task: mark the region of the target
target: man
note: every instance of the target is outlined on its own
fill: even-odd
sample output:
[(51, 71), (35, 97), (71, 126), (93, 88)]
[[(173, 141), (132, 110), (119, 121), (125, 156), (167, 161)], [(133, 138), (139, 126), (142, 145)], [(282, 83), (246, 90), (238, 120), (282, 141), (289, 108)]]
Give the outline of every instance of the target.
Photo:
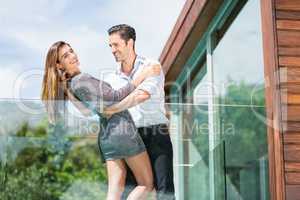
[[(157, 199), (174, 199), (173, 164), (173, 152), (170, 137), (167, 126), (168, 120), (165, 115), (164, 100), (165, 96), (164, 91), (164, 75), (162, 70), (160, 75), (146, 79), (141, 85), (121, 102), (105, 109), (105, 112), (110, 114), (122, 111), (128, 108), (130, 112), (147, 149), (151, 161), (154, 178), (154, 184), (157, 194)], [(135, 53), (135, 44), (136, 36), (134, 28), (124, 24), (111, 27), (108, 31), (109, 37), (109, 44), (116, 61), (120, 63), (120, 67), (117, 73), (121, 79), (130, 80), (134, 78), (138, 75), (142, 68), (146, 67), (151, 64), (159, 63), (138, 55)], [(135, 182), (132, 174), (128, 171), (126, 179), (126, 188)]]

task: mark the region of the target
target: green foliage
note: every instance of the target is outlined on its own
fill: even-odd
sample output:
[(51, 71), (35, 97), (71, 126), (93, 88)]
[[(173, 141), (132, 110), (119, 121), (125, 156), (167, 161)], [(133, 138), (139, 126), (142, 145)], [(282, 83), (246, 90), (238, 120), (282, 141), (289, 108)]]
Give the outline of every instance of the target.
[[(215, 157), (219, 156), (225, 161), (215, 160), (215, 165), (221, 167), (225, 164), (224, 174), (219, 174), (219, 171), (214, 171), (217, 177), (226, 176), (226, 186), (219, 186), (216, 185), (216, 190), (222, 190), (222, 187), (226, 187), (228, 195), (227, 199), (236, 199), (238, 196), (229, 196), (237, 192), (245, 199), (258, 199), (259, 192), (261, 188), (259, 176), (260, 176), (260, 160), (267, 156), (267, 134), (265, 112), (264, 84), (256, 85), (247, 84), (243, 81), (237, 83), (229, 79), (230, 84), (227, 85), (225, 93), (219, 95), (217, 98), (216, 112), (212, 113), (216, 120), (214, 126), (214, 131), (216, 138), (219, 138), (218, 143), (215, 147)], [(189, 181), (190, 181), (189, 191), (190, 195), (199, 199), (209, 199), (209, 193), (204, 191), (209, 191), (208, 185), (209, 183), (209, 171), (214, 169), (209, 168), (208, 158), (209, 152), (208, 117), (207, 106), (194, 105), (192, 109), (192, 120), (187, 120), (190, 126), (196, 123), (198, 128), (192, 128), (191, 141), (198, 151), (202, 158), (197, 164), (190, 169)], [(225, 153), (222, 152), (225, 144)], [(266, 183), (269, 177), (265, 177)], [(268, 192), (268, 187), (264, 189)]]
[[(41, 200), (46, 199), (53, 200), (60, 199), (71, 200), (105, 199), (107, 177), (105, 168), (100, 161), (96, 138), (72, 138), (64, 136), (63, 129), (55, 127), (53, 133), (53, 128), (47, 129), (47, 124), (42, 122), (35, 127), (30, 127), (28, 123), (24, 123), (14, 135), (7, 138), (6, 150), (7, 160), (2, 160), (0, 174), (0, 187), (1, 191), (0, 196), (0, 200), (7, 200), (11, 199), (18, 200)], [(59, 131), (58, 135), (55, 131)]]

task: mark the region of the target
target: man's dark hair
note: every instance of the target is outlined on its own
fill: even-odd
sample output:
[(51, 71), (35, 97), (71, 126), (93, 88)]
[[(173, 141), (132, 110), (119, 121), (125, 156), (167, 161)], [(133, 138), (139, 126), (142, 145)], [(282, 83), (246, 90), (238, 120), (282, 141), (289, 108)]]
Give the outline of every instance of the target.
[(114, 33), (119, 33), (121, 38), (127, 42), (130, 40), (128, 39), (133, 39), (134, 42), (136, 39), (136, 33), (134, 28), (126, 24), (119, 24), (121, 25), (116, 25), (111, 27), (108, 31), (109, 36), (110, 35)]

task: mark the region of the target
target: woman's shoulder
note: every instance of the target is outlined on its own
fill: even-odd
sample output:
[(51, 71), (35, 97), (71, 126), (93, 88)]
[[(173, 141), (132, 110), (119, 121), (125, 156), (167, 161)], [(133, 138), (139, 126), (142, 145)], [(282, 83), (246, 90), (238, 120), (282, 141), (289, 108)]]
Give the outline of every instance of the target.
[(71, 84), (74, 84), (72, 85), (80, 83), (89, 82), (90, 80), (94, 80), (95, 78), (89, 74), (87, 73), (81, 73), (75, 76), (71, 79)]
[(81, 80), (92, 78), (92, 76), (90, 74), (86, 73), (81, 73), (77, 75), (72, 78), (72, 81), (76, 81)]
[(91, 75), (87, 73), (80, 73), (71, 79), (71, 83), (70, 85), (73, 90), (77, 88), (81, 88), (84, 87), (88, 88), (93, 87), (93, 88), (99, 85), (102, 82), (98, 79), (97, 79)]

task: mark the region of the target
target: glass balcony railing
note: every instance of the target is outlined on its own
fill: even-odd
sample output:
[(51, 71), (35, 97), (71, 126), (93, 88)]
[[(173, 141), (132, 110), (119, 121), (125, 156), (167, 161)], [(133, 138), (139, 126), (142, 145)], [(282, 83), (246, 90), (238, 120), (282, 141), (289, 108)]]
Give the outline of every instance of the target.
[(209, 111), (209, 105), (205, 104), (180, 104), (171, 105), (171, 124), (170, 129), (174, 139), (175, 153), (175, 170), (177, 178), (177, 196), (180, 199), (195, 199), (199, 200), (216, 199), (229, 199), (227, 200), (238, 199), (249, 200), (254, 199), (265, 200), (269, 199), (268, 165), (267, 122), (265, 115), (265, 109), (264, 105), (257, 104), (251, 105), (213, 105), (213, 109)]
[(101, 163), (97, 145), (96, 133), (94, 131), (95, 119), (85, 119), (81, 117), (70, 115), (68, 120), (69, 126), (65, 128), (63, 125), (54, 127), (49, 126), (44, 108), (40, 101), (20, 101), (2, 100), (0, 103), (0, 110), (2, 118), (0, 122), (0, 186), (1, 190), (0, 199), (6, 200), (10, 199), (21, 200), (63, 199), (67, 200), (82, 199), (86, 200), (91, 199), (105, 199), (107, 177), (104, 165)]
[[(43, 104), (39, 101), (11, 100), (0, 100), (0, 190), (1, 188), (0, 199), (12, 199), (16, 200), (53, 199), (76, 200), (105, 199), (107, 187), (107, 176), (105, 168), (101, 161), (97, 145), (98, 123), (97, 118), (92, 117), (86, 118), (75, 112), (68, 111), (64, 122), (56, 126), (49, 126)], [(174, 177), (177, 199), (217, 199), (259, 199), (264, 200), (269, 199), (268, 186), (268, 165), (265, 110), (264, 105), (248, 106), (231, 106), (215, 105), (214, 110), (210, 111), (207, 104), (196, 105), (192, 104), (166, 104), (170, 121), (170, 130), (174, 151)]]

